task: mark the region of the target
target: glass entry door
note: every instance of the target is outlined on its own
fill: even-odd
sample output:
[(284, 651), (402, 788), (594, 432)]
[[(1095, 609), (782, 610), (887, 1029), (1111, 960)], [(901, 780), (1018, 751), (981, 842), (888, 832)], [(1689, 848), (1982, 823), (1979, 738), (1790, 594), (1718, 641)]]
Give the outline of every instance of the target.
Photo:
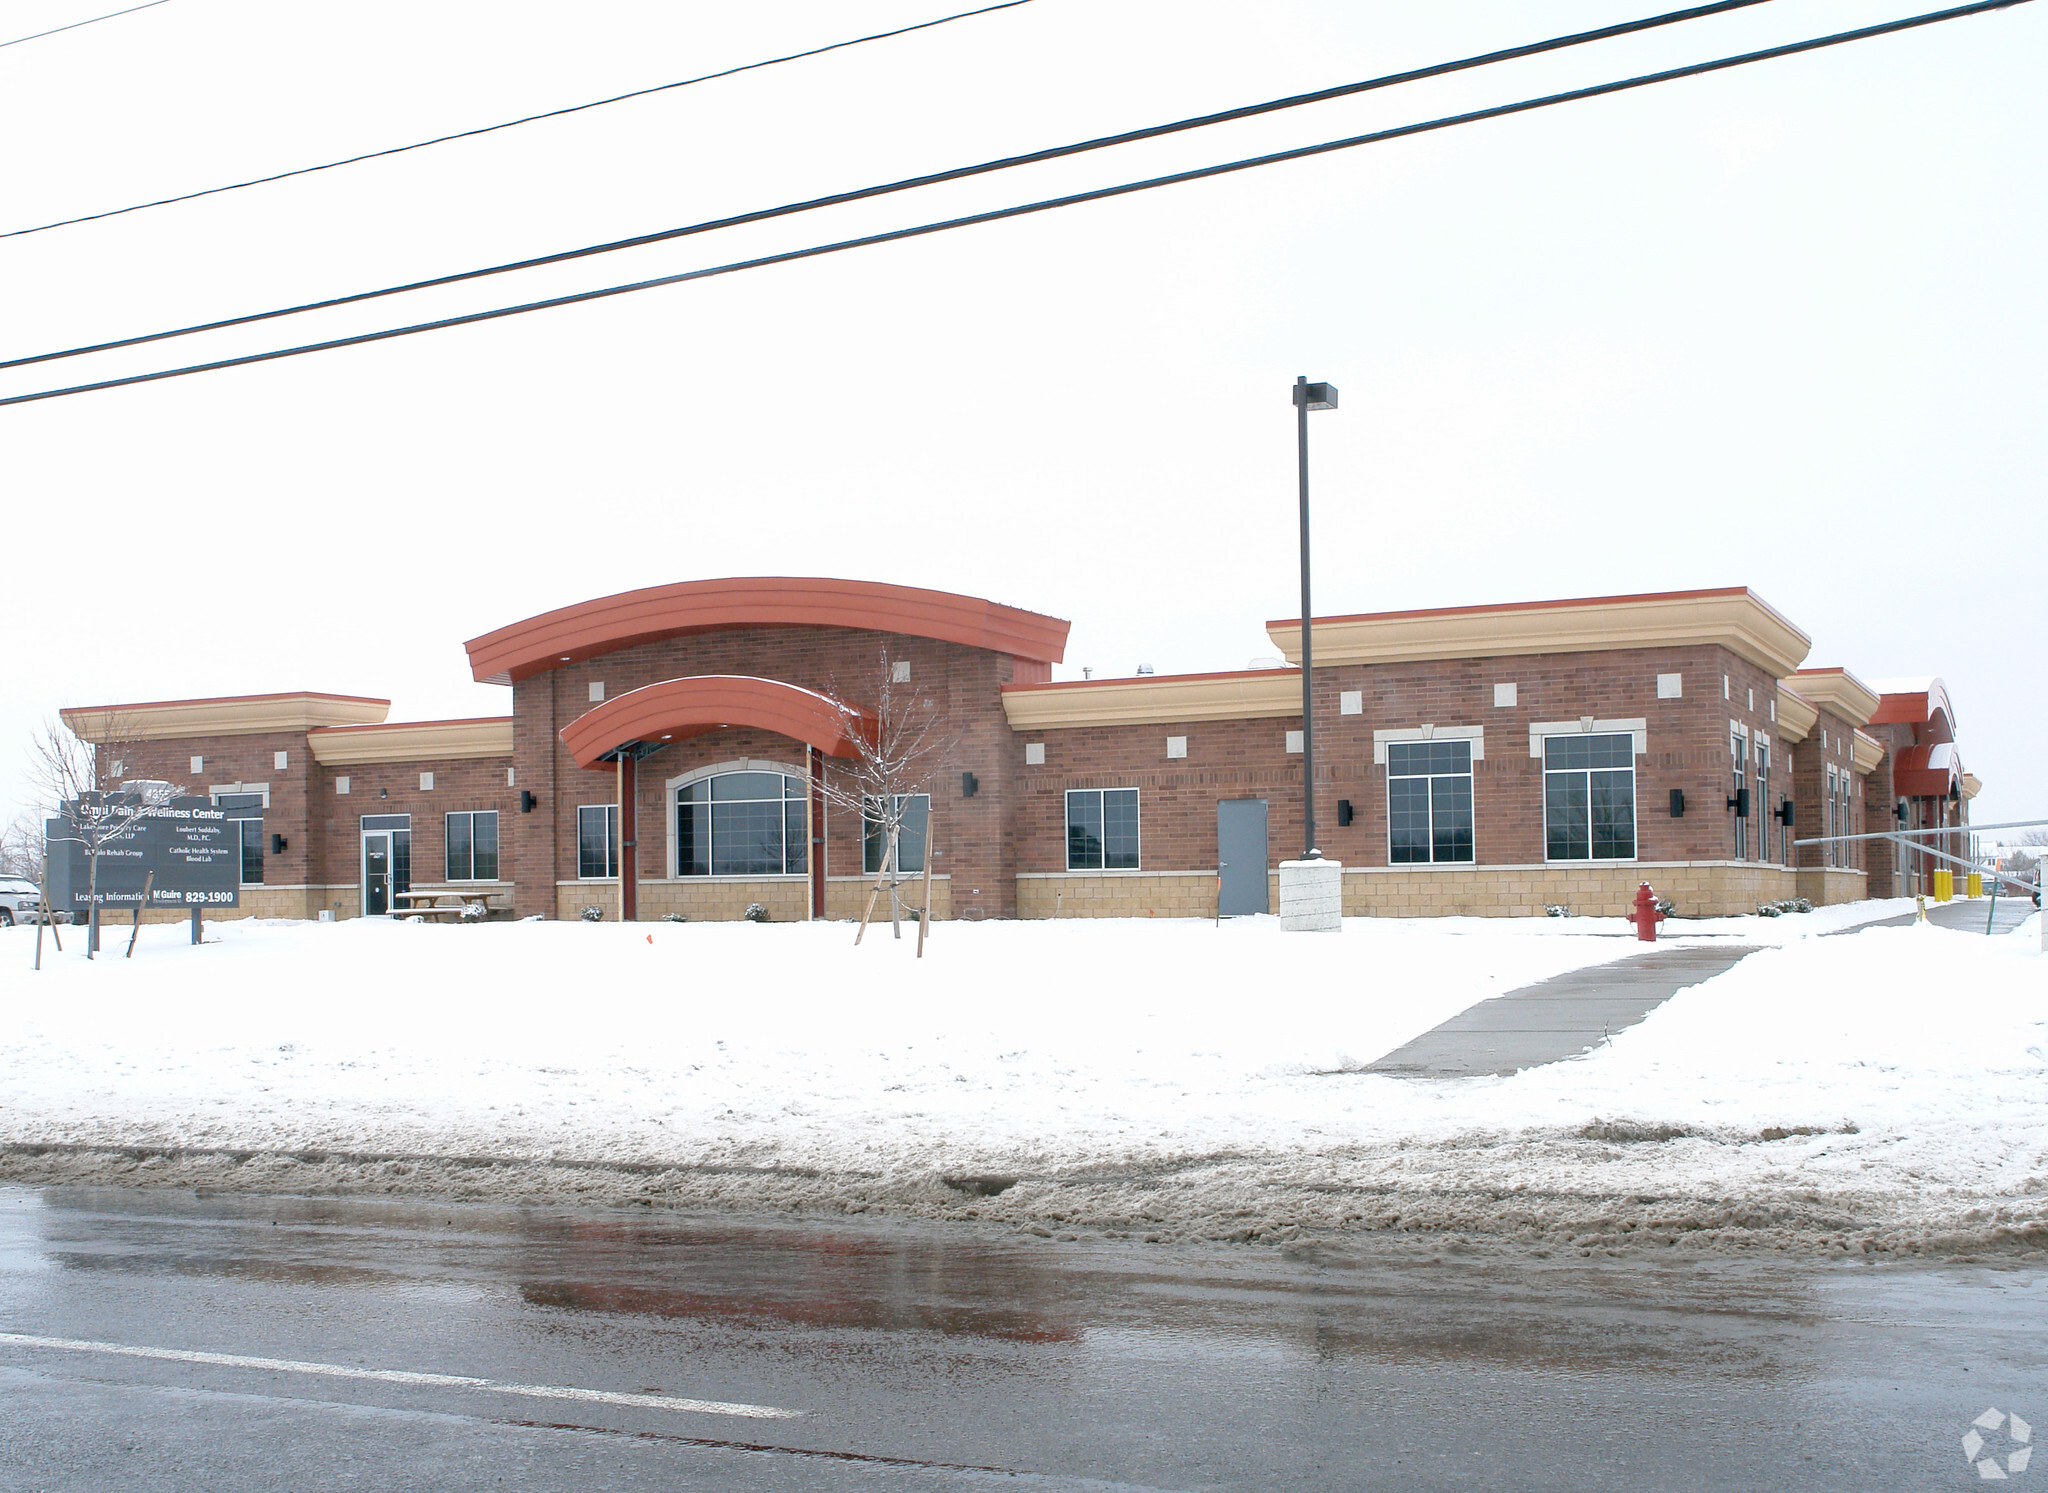
[(405, 907), (400, 895), (410, 891), (410, 815), (379, 815), (363, 817), (361, 867), (362, 909), (364, 916), (385, 916), (403, 912)]

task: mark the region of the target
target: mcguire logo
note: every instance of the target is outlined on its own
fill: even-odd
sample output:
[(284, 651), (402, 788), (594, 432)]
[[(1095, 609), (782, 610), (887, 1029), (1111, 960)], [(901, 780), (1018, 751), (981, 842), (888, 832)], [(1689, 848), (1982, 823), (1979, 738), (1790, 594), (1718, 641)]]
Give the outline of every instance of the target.
[[(2008, 1415), (1992, 1406), (1975, 1418), (1969, 1432), (1962, 1438), (1961, 1445), (1966, 1457), (1976, 1469), (1980, 1480), (2005, 1480), (2026, 1470), (2031, 1457), (2031, 1426), (2016, 1414)], [(2003, 1426), (2007, 1435), (2000, 1439), (2009, 1449), (2001, 1463), (1998, 1449), (1987, 1441), (1987, 1436), (1998, 1432)]]

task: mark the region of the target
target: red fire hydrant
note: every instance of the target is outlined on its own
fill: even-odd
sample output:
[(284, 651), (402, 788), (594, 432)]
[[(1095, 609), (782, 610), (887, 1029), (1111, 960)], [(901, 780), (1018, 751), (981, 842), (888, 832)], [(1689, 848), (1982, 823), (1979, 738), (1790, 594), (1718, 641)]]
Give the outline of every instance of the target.
[(1662, 916), (1658, 908), (1655, 894), (1649, 883), (1640, 883), (1631, 911), (1627, 914), (1628, 920), (1636, 924), (1638, 940), (1654, 942), (1656, 938), (1656, 927)]

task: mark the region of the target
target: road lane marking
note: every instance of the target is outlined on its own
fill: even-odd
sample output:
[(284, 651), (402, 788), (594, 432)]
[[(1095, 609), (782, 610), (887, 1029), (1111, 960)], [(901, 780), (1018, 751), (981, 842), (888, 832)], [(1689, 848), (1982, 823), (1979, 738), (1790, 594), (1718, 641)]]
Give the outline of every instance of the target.
[(0, 1344), (188, 1363), (430, 1387), (462, 1388), (529, 1397), (752, 1418), (797, 1418), (804, 1412), (752, 1404), (498, 1381), (480, 1377), (388, 1369), (121, 1344), (0, 1332)]

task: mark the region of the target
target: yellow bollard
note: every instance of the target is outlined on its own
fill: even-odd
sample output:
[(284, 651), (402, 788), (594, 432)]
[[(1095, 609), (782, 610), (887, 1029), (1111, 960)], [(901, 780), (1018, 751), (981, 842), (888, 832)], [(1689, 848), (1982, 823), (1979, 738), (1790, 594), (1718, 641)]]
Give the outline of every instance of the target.
[(1971, 899), (1980, 899), (1984, 896), (1983, 887), (1983, 880), (1981, 872), (1972, 871), (1967, 874), (1967, 888), (1966, 895)]
[(1953, 873), (1945, 867), (1934, 871), (1936, 901), (1944, 903), (1949, 902), (1953, 896)]

